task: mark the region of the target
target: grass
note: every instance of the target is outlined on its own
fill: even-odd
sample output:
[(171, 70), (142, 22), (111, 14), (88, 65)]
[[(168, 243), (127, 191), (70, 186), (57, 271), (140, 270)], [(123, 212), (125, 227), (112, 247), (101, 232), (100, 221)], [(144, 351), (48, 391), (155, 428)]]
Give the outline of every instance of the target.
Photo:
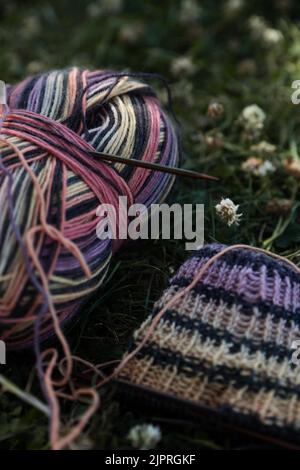
[[(178, 180), (168, 200), (184, 203), (205, 203), (205, 234), (207, 242), (246, 243), (272, 250), (287, 257), (298, 265), (300, 261), (299, 183), (296, 178), (286, 173), (284, 162), (289, 155), (297, 162), (298, 155), (300, 115), (297, 107), (291, 103), (291, 83), (300, 77), (300, 9), (295, 0), (259, 1), (248, 2), (205, 0), (198, 2), (186, 0), (166, 0), (162, 2), (116, 0), (71, 2), (67, 0), (37, 1), (3, 0), (0, 24), (1, 49), (0, 62), (1, 79), (13, 83), (32, 73), (74, 65), (91, 68), (109, 68), (162, 73), (171, 83), (174, 109), (181, 126), (185, 167), (220, 176), (220, 183), (207, 185), (190, 181)], [(104, 285), (84, 309), (76, 323), (67, 333), (73, 352), (95, 363), (120, 358), (134, 329), (151, 310), (153, 303), (159, 298), (172, 270), (177, 269), (187, 256), (183, 242), (148, 241), (126, 248), (115, 257)], [(134, 409), (120, 401), (113, 385), (102, 391), (102, 406), (76, 445), (82, 448), (130, 448), (126, 436), (132, 425), (145, 422), (158, 423), (161, 427), (163, 437), (158, 448), (234, 448), (241, 445), (234, 436), (204, 432), (201, 426), (153, 414), (146, 409)], [(3, 389), (0, 395), (0, 449), (48, 449), (47, 417), (29, 401), (31, 395), (42, 399), (34, 372), (34, 358), (30, 352), (8, 354), (8, 365), (0, 371), (20, 391)], [(242, 172), (242, 164), (250, 156), (261, 157), (250, 148), (261, 141), (268, 141), (277, 147), (269, 158), (276, 169), (275, 173), (260, 178)], [(222, 196), (230, 197), (240, 207), (243, 217), (239, 227), (227, 227), (216, 219), (214, 206)], [(266, 117), (263, 128), (257, 135), (251, 135), (238, 121), (245, 106), (255, 103), (264, 110)], [(224, 104), (224, 115), (217, 120), (207, 116), (207, 108), (212, 99)], [(267, 207), (274, 198), (289, 200), (289, 210), (271, 213)], [(272, 45), (263, 37), (268, 26), (281, 31), (282, 39)], [(66, 405), (62, 411), (67, 423), (78, 411), (77, 405)], [(265, 24), (257, 32), (253, 16), (263, 17)], [(23, 400), (19, 392), (27, 393), (27, 400)], [(164, 101), (164, 92), (159, 90)]]

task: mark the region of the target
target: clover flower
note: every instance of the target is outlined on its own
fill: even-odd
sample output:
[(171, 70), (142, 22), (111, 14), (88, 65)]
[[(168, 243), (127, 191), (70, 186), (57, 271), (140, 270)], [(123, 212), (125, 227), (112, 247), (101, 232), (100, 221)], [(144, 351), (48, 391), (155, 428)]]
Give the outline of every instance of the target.
[(220, 117), (224, 114), (224, 106), (220, 103), (216, 101), (211, 101), (208, 107), (207, 112), (208, 116), (214, 119), (216, 119)]
[(131, 428), (127, 436), (129, 440), (134, 448), (138, 448), (142, 450), (146, 450), (154, 448), (161, 438), (161, 431), (159, 427), (151, 424), (144, 424), (140, 425), (137, 425)]
[(264, 122), (266, 118), (265, 112), (257, 105), (255, 103), (244, 108), (239, 118), (239, 120), (245, 129), (246, 130), (251, 130), (249, 131), (258, 130), (262, 130), (264, 126)]
[(238, 212), (239, 205), (235, 205), (231, 199), (227, 198), (222, 198), (220, 202), (220, 203), (215, 206), (216, 212), (220, 219), (224, 222), (229, 226), (234, 225), (239, 225), (240, 219), (242, 216), (242, 214), (238, 214), (237, 210)]

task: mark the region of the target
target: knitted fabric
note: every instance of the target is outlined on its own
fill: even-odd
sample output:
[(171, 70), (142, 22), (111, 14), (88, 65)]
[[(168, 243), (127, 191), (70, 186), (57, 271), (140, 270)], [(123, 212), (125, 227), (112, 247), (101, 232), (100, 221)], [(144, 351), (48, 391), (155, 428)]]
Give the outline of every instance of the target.
[[(229, 416), (232, 422), (257, 427), (273, 434), (294, 435), (300, 428), (300, 366), (294, 366), (291, 361), (293, 339), (299, 338), (300, 312), (300, 277), (291, 267), (264, 254), (245, 249), (237, 249), (225, 253), (205, 271), (200, 281), (168, 310), (164, 314), (147, 342), (137, 355), (131, 359), (121, 373), (121, 381), (126, 383), (187, 401), (194, 405), (207, 407), (222, 416)], [(142, 341), (152, 320), (160, 309), (176, 294), (190, 284), (201, 267), (214, 255), (222, 249), (222, 245), (213, 244), (196, 251), (181, 267), (156, 305), (153, 312), (135, 333), (131, 351)]]

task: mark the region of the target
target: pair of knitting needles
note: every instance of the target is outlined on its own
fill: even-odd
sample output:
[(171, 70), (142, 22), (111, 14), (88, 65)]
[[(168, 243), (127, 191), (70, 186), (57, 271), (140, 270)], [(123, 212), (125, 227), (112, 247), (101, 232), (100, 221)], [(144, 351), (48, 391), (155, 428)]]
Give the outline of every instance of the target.
[[(115, 163), (119, 163), (134, 167), (139, 167), (160, 172), (172, 174), (176, 176), (186, 177), (190, 178), (214, 181), (219, 180), (216, 177), (209, 175), (197, 172), (191, 170), (183, 169), (175, 167), (170, 167), (155, 163), (141, 160), (124, 158), (116, 155), (101, 152), (91, 151), (89, 153), (91, 156)], [(0, 125), (8, 111), (6, 92), (6, 86), (4, 81), (0, 80)]]

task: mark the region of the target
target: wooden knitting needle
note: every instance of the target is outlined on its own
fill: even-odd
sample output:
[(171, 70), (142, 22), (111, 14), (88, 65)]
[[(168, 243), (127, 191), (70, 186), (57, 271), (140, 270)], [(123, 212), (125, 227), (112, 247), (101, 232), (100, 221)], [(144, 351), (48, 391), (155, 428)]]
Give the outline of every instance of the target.
[(187, 177), (189, 178), (216, 181), (220, 179), (216, 177), (190, 170), (174, 167), (170, 167), (166, 166), (156, 163), (134, 159), (129, 159), (110, 154), (102, 153), (103, 152), (89, 151), (90, 155), (94, 157), (98, 157), (112, 162), (121, 163), (129, 166), (140, 167), (161, 172), (173, 174), (177, 176)]

